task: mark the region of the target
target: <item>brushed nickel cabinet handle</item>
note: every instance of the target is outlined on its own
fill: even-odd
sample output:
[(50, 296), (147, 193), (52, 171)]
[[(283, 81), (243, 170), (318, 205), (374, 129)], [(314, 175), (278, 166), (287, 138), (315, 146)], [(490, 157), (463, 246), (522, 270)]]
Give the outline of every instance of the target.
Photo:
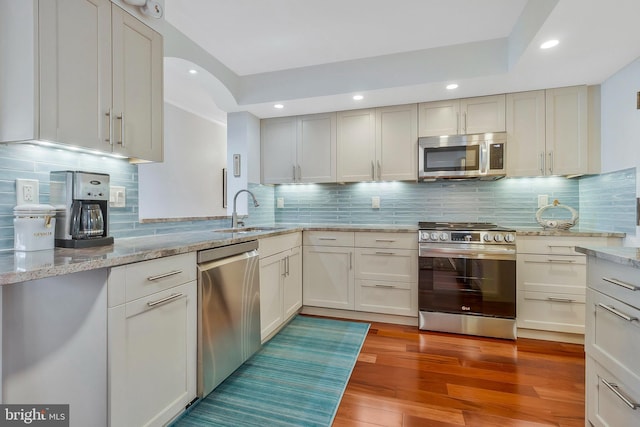
[(574, 260), (566, 260), (554, 259), (548, 258), (547, 261), (552, 263), (565, 264), (569, 264), (577, 262)]
[(168, 277), (175, 275), (180, 274), (184, 271), (180, 270), (175, 270), (168, 272), (164, 273), (154, 276), (147, 277), (148, 282), (149, 281), (153, 281)]
[(296, 166), (294, 165), (292, 166), (293, 170), (293, 182), (297, 181), (296, 180)]
[(603, 378), (601, 378), (601, 382), (608, 388), (619, 398), (628, 406), (635, 411), (640, 405), (638, 403), (634, 402), (622, 392), (617, 384), (609, 382)]
[(571, 303), (575, 302), (575, 300), (573, 299), (567, 298), (549, 297), (548, 296), (547, 300), (552, 302)]
[(553, 151), (552, 151), (548, 153), (549, 159), (549, 167), (548, 169), (550, 173), (553, 173)]
[(541, 173), (541, 175), (544, 175), (544, 152), (541, 152), (539, 156), (539, 162), (538, 160), (539, 165), (539, 169)]
[(396, 241), (393, 239), (375, 239), (376, 243), (377, 242), (392, 243)]
[(395, 286), (391, 285), (375, 284), (375, 287), (382, 288), (395, 288), (393, 287)]
[(621, 281), (617, 279), (612, 278), (602, 277), (602, 280), (624, 288), (632, 291), (636, 291), (640, 290), (640, 287)]
[(616, 309), (615, 308), (602, 303), (598, 303), (598, 306), (621, 318), (629, 322), (631, 322), (637, 320), (637, 318), (635, 317), (630, 316)]
[(298, 176), (297, 180), (300, 181), (301, 181), (302, 177), (301, 172), (301, 166), (299, 165), (297, 165)]
[(353, 252), (349, 252), (349, 270), (352, 270), (353, 268)]
[(319, 237), (318, 240), (330, 241), (334, 241), (338, 239), (334, 237)]
[(125, 132), (124, 117), (124, 113), (120, 113), (122, 114), (116, 116), (116, 120), (120, 120), (120, 141), (117, 143), (120, 144), (124, 149), (125, 145)]
[(377, 176), (379, 181), (381, 178), (381, 162), (379, 161), (377, 163), (378, 169)]
[(176, 293), (178, 294), (173, 294), (169, 296), (156, 301), (149, 302), (148, 301), (147, 306), (151, 307), (166, 303), (181, 297), (185, 295), (181, 293)]
[(371, 161), (371, 176), (372, 180), (375, 179), (375, 166), (374, 161)]
[(377, 251), (376, 250), (375, 255), (385, 255), (387, 256), (396, 255), (395, 252), (387, 252)]
[(107, 113), (105, 113), (105, 114), (108, 119), (108, 138), (104, 141), (107, 142), (111, 145), (113, 145), (113, 141), (112, 136), (113, 138), (112, 131), (113, 124), (112, 115), (113, 117), (112, 112), (111, 107)]

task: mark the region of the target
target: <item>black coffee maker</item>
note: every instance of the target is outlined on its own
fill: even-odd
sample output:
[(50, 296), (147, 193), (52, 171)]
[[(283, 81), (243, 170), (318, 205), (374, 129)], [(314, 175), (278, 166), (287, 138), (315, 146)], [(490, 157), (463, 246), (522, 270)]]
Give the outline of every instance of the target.
[(78, 171), (51, 171), (50, 176), (50, 203), (56, 208), (56, 223), (55, 246), (67, 248), (83, 248), (113, 244), (113, 237), (108, 236), (108, 207), (110, 187), (110, 178), (108, 174)]

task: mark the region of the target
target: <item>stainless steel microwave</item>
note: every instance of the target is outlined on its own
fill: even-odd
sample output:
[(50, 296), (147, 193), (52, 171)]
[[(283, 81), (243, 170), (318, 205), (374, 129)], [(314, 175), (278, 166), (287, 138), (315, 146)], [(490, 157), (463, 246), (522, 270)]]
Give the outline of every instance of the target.
[(506, 133), (502, 132), (481, 134), (425, 137), (419, 138), (418, 143), (419, 151), (418, 155), (419, 161), (419, 168), (418, 175), (420, 180), (462, 178), (496, 179), (506, 176)]

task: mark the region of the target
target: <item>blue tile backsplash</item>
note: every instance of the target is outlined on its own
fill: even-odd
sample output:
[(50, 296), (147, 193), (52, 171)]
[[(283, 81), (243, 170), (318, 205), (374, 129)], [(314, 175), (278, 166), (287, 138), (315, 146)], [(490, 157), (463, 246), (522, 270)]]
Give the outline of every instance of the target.
[[(580, 214), (579, 224), (581, 228), (605, 231), (615, 231), (635, 234), (636, 214), (636, 170), (634, 168), (611, 173), (574, 179), (556, 177), (503, 179), (496, 181), (444, 181), (428, 183), (411, 183), (401, 182), (265, 186), (253, 183), (249, 187), (261, 203), (256, 209), (250, 203), (246, 225), (255, 225), (275, 223), (300, 224), (389, 224), (412, 225), (422, 220), (465, 221), (495, 222), (504, 226), (539, 227), (535, 219), (538, 195), (547, 194), (550, 202), (555, 199), (578, 210)], [(230, 219), (140, 223), (138, 219), (138, 167), (128, 161), (25, 144), (0, 144), (0, 249), (11, 249), (13, 245), (13, 209), (15, 205), (15, 178), (37, 179), (40, 183), (40, 203), (49, 203), (49, 172), (55, 170), (82, 170), (108, 173), (111, 177), (111, 184), (126, 187), (126, 207), (110, 209), (110, 234), (117, 238), (229, 227)], [(371, 198), (375, 196), (381, 197), (380, 209), (371, 208)], [(276, 208), (276, 198), (284, 198), (284, 208)], [(557, 215), (551, 210), (544, 217)]]

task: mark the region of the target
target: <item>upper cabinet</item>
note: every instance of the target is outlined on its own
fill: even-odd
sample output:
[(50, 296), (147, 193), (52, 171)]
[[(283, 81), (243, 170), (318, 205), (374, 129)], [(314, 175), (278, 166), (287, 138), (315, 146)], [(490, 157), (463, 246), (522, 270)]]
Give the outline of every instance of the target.
[[(5, 39), (20, 41), (0, 48), (0, 58), (4, 68), (7, 63), (5, 84), (0, 88), (0, 104), (11, 105), (11, 111), (4, 109), (0, 113), (0, 140), (4, 142), (30, 140), (43, 140), (119, 154), (130, 158), (153, 161), (162, 161), (163, 58), (162, 36), (108, 0), (42, 0), (38, 2), (2, 2), (0, 13), (3, 17), (0, 34)], [(25, 25), (25, 16), (32, 19), (31, 25)]]
[(301, 116), (266, 119), (261, 120), (261, 158), (262, 184), (299, 183), (312, 182), (319, 183), (336, 181), (336, 114), (332, 113)]
[(405, 180), (417, 180), (417, 104), (403, 105), (364, 110), (343, 111), (338, 113), (337, 123), (338, 159), (338, 182)]
[(498, 132), (505, 131), (505, 95), (494, 95), (488, 96), (421, 103), (418, 107), (419, 111), (419, 137), (450, 135), (483, 133), (488, 132)]
[(588, 117), (597, 115), (597, 88), (588, 88), (584, 85), (536, 91), (507, 94), (507, 133), (508, 137), (507, 156), (507, 176), (518, 176), (570, 175), (598, 172), (589, 164), (597, 164), (599, 157), (599, 129), (592, 128), (588, 133)]

